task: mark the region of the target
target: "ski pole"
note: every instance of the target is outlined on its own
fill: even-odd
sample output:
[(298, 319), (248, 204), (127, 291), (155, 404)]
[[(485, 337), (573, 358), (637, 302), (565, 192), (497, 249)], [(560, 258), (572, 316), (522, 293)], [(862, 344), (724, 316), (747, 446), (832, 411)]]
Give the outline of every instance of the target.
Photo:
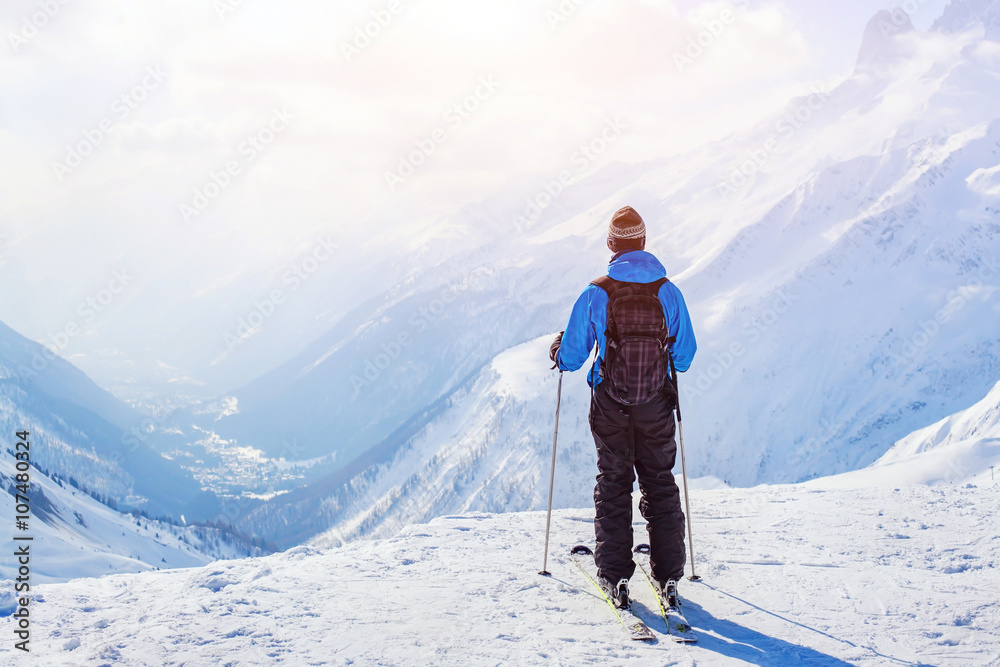
[(560, 369), (557, 392), (557, 401), (555, 415), (555, 423), (550, 476), (550, 484), (546, 525), (545, 546), (543, 562), (543, 567), (539, 574), (545, 576), (551, 576), (551, 573), (547, 571), (547, 557), (549, 546), (549, 542), (554, 486), (554, 480), (556, 461), (556, 451), (558, 435), (559, 419), (561, 400), (561, 392), (563, 375), (563, 371)]
[(670, 365), (672, 371), (676, 397), (675, 404), (679, 444), (681, 458), (686, 519), (691, 568), (690, 580), (697, 581), (701, 579), (695, 572), (695, 559), (693, 543), (693, 531), (692, 527), (685, 453), (683, 435), (682, 415), (680, 407), (679, 396), (678, 374), (671, 355), (669, 355)]

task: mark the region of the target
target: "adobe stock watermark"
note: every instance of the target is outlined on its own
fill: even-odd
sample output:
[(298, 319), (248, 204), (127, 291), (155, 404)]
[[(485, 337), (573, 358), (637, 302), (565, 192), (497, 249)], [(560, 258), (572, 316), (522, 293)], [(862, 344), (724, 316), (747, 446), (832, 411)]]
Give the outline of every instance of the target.
[(122, 463), (126, 455), (133, 453), (143, 444), (148, 444), (150, 434), (154, 432), (156, 428), (165, 424), (172, 409), (161, 399), (156, 398), (149, 415), (138, 422), (133, 424), (122, 432), (121, 441), (121, 447), (115, 449), (110, 456), (110, 460), (117, 465)]
[(356, 27), (353, 33), (353, 38), (349, 41), (342, 41), (340, 45), (341, 52), (349, 64), (374, 42), (388, 28), (395, 18), (403, 9), (403, 2), (399, 0), (390, 0), (384, 8), (371, 12), (371, 19), (362, 25)]
[(554, 33), (563, 24), (570, 20), (576, 13), (579, 7), (586, 4), (587, 0), (561, 0), (555, 9), (547, 9), (545, 13), (546, 19), (551, 29)]
[(360, 375), (356, 373), (351, 375), (349, 379), (354, 390), (355, 399), (360, 393), (362, 388), (370, 386), (374, 382), (392, 365), (413, 342), (414, 334), (420, 334), (426, 331), (440, 319), (448, 308), (457, 298), (455, 287), (447, 286), (426, 306), (422, 306), (408, 318), (409, 329), (403, 331), (391, 340), (380, 344), (381, 351), (365, 361), (364, 368)]
[(234, 13), (237, 9), (243, 5), (245, 0), (214, 0), (213, 7), (220, 21), (224, 21), (230, 14)]
[(416, 148), (405, 155), (400, 155), (398, 165), (395, 171), (386, 171), (384, 175), (389, 191), (393, 192), (418, 170), (435, 153), (439, 146), (447, 141), (450, 133), (461, 126), (479, 110), (484, 102), (491, 98), (502, 85), (493, 75), (481, 76), (477, 86), (472, 93), (446, 109), (441, 117), (447, 125), (434, 128), (428, 135), (413, 142)]
[(757, 316), (744, 322), (741, 328), (742, 340), (735, 341), (721, 352), (716, 352), (707, 368), (701, 368), (694, 377), (683, 385), (683, 391), (687, 400), (703, 396), (713, 385), (735, 366), (737, 360), (744, 356), (762, 337), (774, 327), (784, 314), (788, 313), (798, 299), (784, 287), (774, 292), (770, 306), (766, 308)]
[(32, 357), (29, 367), (20, 366), (17, 373), (26, 379), (33, 380), (46, 370), (51, 362), (56, 360), (69, 346), (73, 340), (85, 333), (90, 325), (94, 323), (101, 314), (108, 310), (133, 281), (134, 277), (128, 268), (120, 268), (114, 270), (106, 285), (80, 302), (76, 310), (77, 317), (72, 319), (56, 332), (50, 332), (47, 341), (41, 344), (41, 351), (35, 346), (28, 347)]
[(796, 470), (811, 457), (820, 452), (820, 450), (830, 443), (833, 438), (839, 433), (842, 424), (832, 422), (825, 418), (821, 418), (819, 423), (820, 429), (816, 434), (808, 439), (799, 447), (794, 451), (789, 461), (789, 467), (792, 471)]
[(39, 10), (22, 18), (20, 29), (16, 32), (8, 32), (8, 39), (13, 52), (17, 53), (22, 46), (26, 45), (38, 35), (72, 0), (42, 0), (38, 1)]
[(716, 17), (704, 22), (703, 27), (697, 34), (689, 38), (685, 47), (682, 51), (674, 51), (673, 59), (679, 73), (683, 73), (685, 69), (691, 66), (714, 46), (718, 40), (738, 18), (739, 11), (744, 10), (749, 6), (749, 0), (732, 0), (729, 7), (723, 8)]
[(893, 36), (904, 30), (913, 29), (912, 18), (918, 11), (922, 7), (927, 4), (928, 0), (907, 0), (891, 10), (891, 20), (881, 19), (876, 23), (882, 36), (886, 38)]
[(806, 126), (830, 99), (830, 95), (823, 91), (813, 89), (810, 95), (792, 111), (788, 112), (775, 123), (774, 132), (761, 146), (749, 150), (747, 159), (734, 169), (728, 179), (721, 181), (715, 188), (721, 197), (725, 198), (735, 193), (741, 188), (751, 182), (751, 178), (759, 172), (773, 156), (783, 149), (799, 130)]
[(630, 127), (619, 118), (615, 117), (607, 120), (599, 133), (591, 140), (582, 144), (575, 150), (570, 159), (570, 164), (575, 170), (567, 168), (560, 171), (550, 180), (544, 181), (536, 192), (525, 200), (525, 207), (521, 212), (513, 214), (511, 218), (517, 232), (524, 232), (536, 223), (544, 210), (560, 197), (566, 187), (572, 184), (577, 176), (584, 174), (622, 135)]
[(240, 317), (233, 332), (226, 332), (223, 336), (223, 341), (229, 353), (233, 352), (240, 346), (261, 330), (264, 324), (274, 316), (281, 306), (287, 303), (288, 297), (302, 287), (334, 254), (339, 245), (327, 235), (315, 241), (312, 249), (301, 258), (296, 260), (286, 268), (281, 277), (284, 287), (271, 290), (267, 295), (254, 300), (251, 310), (247, 315)]
[(912, 364), (918, 360), (921, 351), (927, 348), (942, 332), (944, 327), (979, 294), (988, 281), (996, 277), (998, 270), (996, 256), (989, 260), (985, 259), (973, 278), (966, 284), (949, 292), (946, 296), (946, 304), (936, 311), (932, 318), (920, 322), (913, 333), (901, 339), (897, 339), (894, 351), (889, 352), (888, 357), (894, 369)]
[(242, 174), (272, 143), (277, 137), (288, 129), (295, 116), (283, 108), (274, 110), (273, 114), (260, 130), (248, 136), (237, 148), (237, 155), (228, 160), (220, 169), (210, 171), (208, 177), (202, 185), (194, 189), (190, 201), (179, 204), (179, 213), (183, 222), (188, 223), (203, 212), (226, 190), (231, 186), (238, 176)]
[(62, 182), (65, 178), (83, 164), (84, 160), (95, 152), (98, 148), (112, 132), (118, 124), (128, 119), (132, 114), (166, 79), (166, 74), (158, 64), (147, 68), (140, 82), (114, 100), (110, 106), (110, 114), (99, 121), (96, 127), (85, 129), (82, 133), (84, 139), (66, 146), (66, 153), (62, 162), (56, 161), (51, 164), (58, 181)]

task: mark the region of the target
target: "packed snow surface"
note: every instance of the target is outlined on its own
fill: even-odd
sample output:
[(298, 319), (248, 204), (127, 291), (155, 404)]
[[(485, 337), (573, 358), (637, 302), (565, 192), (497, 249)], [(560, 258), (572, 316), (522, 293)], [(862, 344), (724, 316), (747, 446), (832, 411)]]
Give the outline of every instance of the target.
[[(44, 599), (33, 607), (32, 658), (45, 665), (266, 665), (569, 665), (592, 664), (691, 665), (1000, 665), (1000, 537), (995, 528), (1000, 492), (997, 487), (824, 488), (811, 486), (762, 486), (751, 489), (698, 489), (692, 496), (698, 571), (704, 582), (682, 582), (686, 613), (701, 638), (697, 646), (678, 646), (666, 637), (651, 591), (638, 576), (632, 580), (637, 612), (661, 638), (653, 645), (630, 642), (607, 608), (565, 556), (574, 543), (593, 543), (592, 510), (562, 510), (553, 516), (551, 578), (540, 577), (545, 513), (450, 515), (406, 528), (395, 537), (322, 550), (304, 546), (269, 557), (215, 563), (199, 568), (85, 579), (39, 587)], [(0, 632), (9, 637), (11, 619), (6, 618)], [(643, 539), (642, 524), (636, 521), (637, 540)], [(11, 652), (11, 642), (2, 642), (0, 652)]]

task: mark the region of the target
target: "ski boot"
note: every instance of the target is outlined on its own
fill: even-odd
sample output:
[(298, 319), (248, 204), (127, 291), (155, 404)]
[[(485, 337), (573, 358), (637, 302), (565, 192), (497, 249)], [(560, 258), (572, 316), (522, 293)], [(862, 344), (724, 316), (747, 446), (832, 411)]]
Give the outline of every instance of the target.
[(666, 581), (656, 581), (657, 592), (663, 602), (666, 609), (680, 609), (680, 602), (677, 590), (677, 580), (670, 579)]
[(617, 585), (613, 584), (605, 578), (600, 577), (599, 582), (601, 587), (617, 609), (630, 609), (631, 603), (630, 603), (628, 587), (628, 579), (621, 579)]

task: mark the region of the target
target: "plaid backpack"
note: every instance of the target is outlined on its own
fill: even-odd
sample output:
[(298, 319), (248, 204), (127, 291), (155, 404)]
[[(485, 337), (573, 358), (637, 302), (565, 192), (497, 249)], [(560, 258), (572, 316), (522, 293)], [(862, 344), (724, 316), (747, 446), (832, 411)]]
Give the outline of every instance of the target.
[(669, 280), (665, 278), (646, 284), (617, 281), (605, 275), (591, 283), (606, 291), (608, 297), (606, 337), (607, 343), (599, 377), (608, 383), (608, 389), (612, 398), (624, 405), (635, 405), (649, 402), (662, 390), (670, 377), (669, 344), (676, 340), (669, 335), (658, 291)]

